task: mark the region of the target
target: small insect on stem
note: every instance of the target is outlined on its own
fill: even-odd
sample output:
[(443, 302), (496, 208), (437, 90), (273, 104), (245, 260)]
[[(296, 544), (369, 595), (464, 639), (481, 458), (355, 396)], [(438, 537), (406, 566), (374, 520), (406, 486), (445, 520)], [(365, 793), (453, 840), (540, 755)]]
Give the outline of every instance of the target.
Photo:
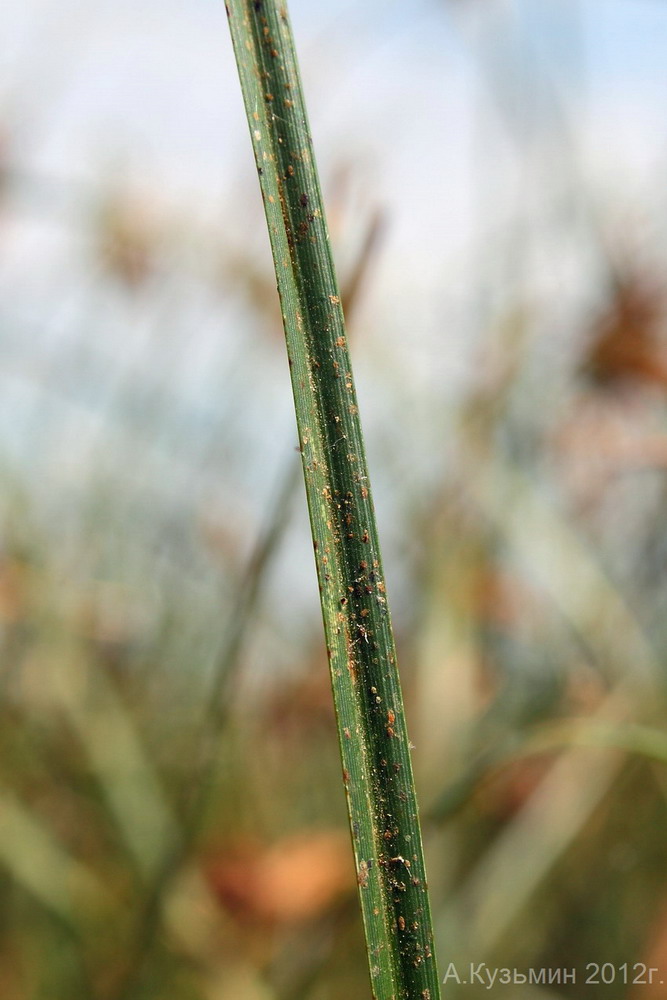
[(371, 634), (365, 626), (361, 624), (356, 624), (355, 626), (357, 633), (357, 637), (356, 642), (358, 643), (363, 640), (367, 645), (370, 645)]

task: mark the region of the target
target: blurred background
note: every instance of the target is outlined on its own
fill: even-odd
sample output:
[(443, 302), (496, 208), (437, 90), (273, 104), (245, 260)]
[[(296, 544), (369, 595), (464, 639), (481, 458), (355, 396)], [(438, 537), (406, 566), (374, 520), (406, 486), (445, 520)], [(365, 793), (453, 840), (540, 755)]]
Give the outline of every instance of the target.
[[(22, 0), (4, 9), (0, 69), (0, 991), (1, 1000), (323, 1000), (370, 996), (355, 886), (285, 355), (268, 245), (222, 1), (211, 0)], [(493, 988), (514, 1000), (656, 1000), (667, 995), (667, 256), (667, 7), (659, 0), (424, 0), (330, 4), (293, 0), (290, 4), (348, 320), (414, 752), (441, 969), (451, 1000), (494, 992), (465, 979), (469, 962), (546, 971), (545, 981)]]

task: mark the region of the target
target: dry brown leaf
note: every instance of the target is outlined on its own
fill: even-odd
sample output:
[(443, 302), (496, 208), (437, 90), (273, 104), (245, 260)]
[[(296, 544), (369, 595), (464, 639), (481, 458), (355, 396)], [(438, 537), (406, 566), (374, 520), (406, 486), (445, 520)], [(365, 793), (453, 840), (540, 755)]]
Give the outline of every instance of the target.
[(543, 753), (513, 761), (495, 773), (484, 782), (475, 795), (475, 801), (480, 811), (503, 821), (509, 821), (533, 795), (554, 764), (555, 753)]
[(616, 280), (612, 295), (607, 309), (594, 326), (592, 341), (583, 360), (583, 369), (590, 379), (602, 387), (615, 390), (621, 383), (649, 383), (667, 387), (667, 358), (659, 340), (659, 328), (665, 316), (665, 297), (645, 280), (633, 275), (626, 275)]
[(353, 889), (353, 868), (348, 835), (339, 831), (301, 832), (285, 838), (267, 849), (248, 842), (220, 850), (204, 861), (204, 872), (211, 888), (224, 907), (239, 920), (250, 923), (287, 924), (310, 920), (327, 910), (332, 903)]

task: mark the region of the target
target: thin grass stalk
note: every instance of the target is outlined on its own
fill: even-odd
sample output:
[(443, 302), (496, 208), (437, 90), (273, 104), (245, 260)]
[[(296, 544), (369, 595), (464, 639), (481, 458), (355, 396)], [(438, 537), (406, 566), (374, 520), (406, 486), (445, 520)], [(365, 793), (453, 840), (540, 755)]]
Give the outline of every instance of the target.
[(373, 992), (376, 1000), (435, 1000), (440, 994), (408, 737), (359, 416), (341, 303), (331, 252), (294, 45), (285, 3), (231, 0), (226, 6), (268, 225), (284, 323), (342, 759), (343, 771)]

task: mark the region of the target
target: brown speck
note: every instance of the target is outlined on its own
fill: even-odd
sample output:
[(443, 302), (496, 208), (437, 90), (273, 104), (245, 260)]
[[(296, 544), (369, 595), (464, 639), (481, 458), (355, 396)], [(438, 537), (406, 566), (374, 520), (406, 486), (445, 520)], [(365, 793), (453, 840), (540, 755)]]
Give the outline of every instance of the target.
[(364, 543), (368, 543), (369, 539), (369, 535), (367, 530), (364, 530), (363, 535), (362, 533), (361, 541)]
[(345, 726), (344, 730), (344, 734), (346, 739), (351, 739), (351, 733), (349, 728)]
[(341, 347), (341, 348), (345, 346), (345, 337), (341, 336), (336, 339), (335, 344), (336, 346)]
[(293, 177), (294, 175), (294, 169), (292, 165), (291, 164), (287, 166), (287, 173), (289, 177)]
[(358, 885), (362, 888), (366, 888), (368, 884), (369, 872), (369, 868), (368, 863), (364, 860), (362, 860), (359, 865), (357, 876)]
[(266, 93), (265, 95), (265, 99), (267, 102), (271, 102), (275, 99), (271, 93)]
[(404, 931), (406, 925), (405, 920), (403, 916), (399, 916), (397, 920), (397, 924), (400, 931)]
[(343, 769), (343, 780), (345, 785), (347, 785), (348, 784), (350, 779), (350, 775), (347, 769)]
[(299, 198), (299, 203), (304, 207), (308, 205), (308, 197), (306, 193), (302, 193)]
[(289, 109), (293, 108), (293, 101), (289, 99), (285, 98), (283, 102), (285, 107)]
[(340, 299), (338, 295), (329, 295), (329, 300), (333, 305), (337, 305), (340, 303)]
[(395, 714), (390, 708), (387, 712), (387, 719), (388, 725), (393, 725), (395, 721)]

